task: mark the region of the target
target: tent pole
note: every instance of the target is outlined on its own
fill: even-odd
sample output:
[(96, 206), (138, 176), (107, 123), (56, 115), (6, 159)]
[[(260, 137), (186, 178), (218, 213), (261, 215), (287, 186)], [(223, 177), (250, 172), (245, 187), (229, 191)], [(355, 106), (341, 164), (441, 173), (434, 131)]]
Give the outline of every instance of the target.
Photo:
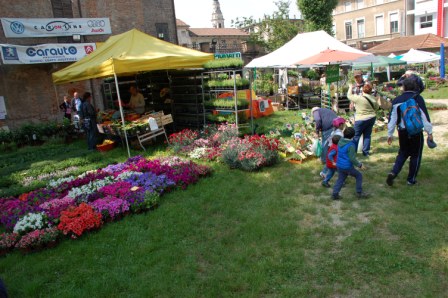
[(123, 130), (125, 137), (126, 144), (128, 156), (129, 158), (131, 157), (129, 145), (127, 135), (127, 133), (125, 129), (125, 123), (123, 110), (122, 105), (121, 97), (119, 89), (118, 80), (115, 72), (114, 71), (114, 76), (117, 93), (118, 100), (119, 104), (119, 108), (121, 117)]
[(250, 116), (251, 120), (250, 121), (251, 133), (253, 136), (254, 132), (253, 115), (253, 103), (252, 92), (252, 88), (256, 86), (253, 86), (256, 74), (256, 68), (254, 68), (253, 71), (253, 75), (250, 75), (249, 88), (249, 102)]

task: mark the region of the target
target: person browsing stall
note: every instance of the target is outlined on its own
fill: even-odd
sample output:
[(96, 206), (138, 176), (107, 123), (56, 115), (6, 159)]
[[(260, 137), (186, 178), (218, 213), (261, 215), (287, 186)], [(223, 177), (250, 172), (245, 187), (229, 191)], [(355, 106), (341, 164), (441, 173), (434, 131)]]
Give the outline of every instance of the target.
[(329, 145), (328, 141), (330, 136), (333, 131), (333, 120), (338, 117), (336, 113), (332, 109), (315, 107), (311, 111), (311, 115), (314, 119), (316, 132), (318, 136), (321, 136), (322, 148), (322, 152), (320, 157), (321, 161), (324, 165), (323, 169), (320, 173), (321, 178), (325, 178), (327, 170), (326, 163), (326, 156)]
[(362, 152), (364, 156), (370, 156), (371, 135), (376, 119), (376, 112), (379, 108), (376, 98), (372, 94), (373, 89), (371, 83), (365, 83), (363, 86), (361, 95), (357, 95), (352, 93), (353, 85), (349, 84), (348, 96), (347, 94), (348, 99), (356, 105), (355, 126), (354, 124), (355, 134), (353, 140), (357, 146), (362, 134), (363, 138), (363, 145)]
[(62, 112), (63, 110), (64, 116), (64, 117), (68, 119), (70, 122), (71, 118), (71, 103), (69, 99), (68, 100), (68, 96), (64, 96), (64, 100), (62, 104), (59, 107)]

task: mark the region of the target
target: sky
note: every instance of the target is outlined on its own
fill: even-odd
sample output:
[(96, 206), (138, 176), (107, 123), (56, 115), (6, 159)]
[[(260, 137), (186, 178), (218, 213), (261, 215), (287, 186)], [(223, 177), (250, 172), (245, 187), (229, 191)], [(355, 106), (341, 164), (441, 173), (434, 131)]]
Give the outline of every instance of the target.
[[(262, 18), (266, 14), (271, 15), (277, 8), (273, 0), (220, 0), (219, 2), (225, 21), (225, 28), (231, 28), (231, 20), (235, 20), (237, 18), (248, 17), (252, 16), (256, 19)], [(193, 28), (212, 28), (211, 22), (212, 8), (213, 0), (174, 0), (176, 14), (176, 18), (182, 20)], [(297, 9), (296, 0), (291, 0), (290, 9), (290, 18), (301, 16)]]

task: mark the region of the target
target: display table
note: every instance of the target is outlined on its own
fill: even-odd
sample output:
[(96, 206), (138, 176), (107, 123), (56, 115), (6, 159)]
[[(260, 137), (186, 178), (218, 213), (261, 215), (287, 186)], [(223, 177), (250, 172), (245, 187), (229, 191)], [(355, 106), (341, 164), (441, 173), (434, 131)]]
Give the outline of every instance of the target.
[[(112, 120), (112, 116), (116, 111), (105, 111), (100, 114), (99, 120), (105, 120), (97, 125), (99, 133), (107, 135), (110, 138), (119, 138), (122, 144), (126, 136), (130, 140), (135, 139), (143, 150), (146, 150), (142, 143), (153, 139), (160, 135), (165, 135), (166, 140), (168, 140), (164, 126), (174, 122), (171, 114), (164, 115), (163, 111), (144, 114), (140, 116), (139, 114), (130, 113), (125, 116), (125, 123), (124, 130), (121, 120)], [(150, 125), (151, 122), (152, 128)]]

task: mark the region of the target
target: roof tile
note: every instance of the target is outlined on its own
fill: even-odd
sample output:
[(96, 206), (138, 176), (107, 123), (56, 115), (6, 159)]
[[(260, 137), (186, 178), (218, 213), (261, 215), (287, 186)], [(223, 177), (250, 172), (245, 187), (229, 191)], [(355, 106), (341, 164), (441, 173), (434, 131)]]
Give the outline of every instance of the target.
[(436, 35), (432, 34), (423, 34), (425, 35), (420, 35), (401, 37), (394, 38), (390, 40), (384, 42), (367, 50), (369, 52), (375, 54), (379, 54), (402, 53), (406, 52), (412, 48), (415, 49), (424, 50), (440, 48), (441, 43), (444, 43), (448, 45), (448, 39), (440, 37)]

